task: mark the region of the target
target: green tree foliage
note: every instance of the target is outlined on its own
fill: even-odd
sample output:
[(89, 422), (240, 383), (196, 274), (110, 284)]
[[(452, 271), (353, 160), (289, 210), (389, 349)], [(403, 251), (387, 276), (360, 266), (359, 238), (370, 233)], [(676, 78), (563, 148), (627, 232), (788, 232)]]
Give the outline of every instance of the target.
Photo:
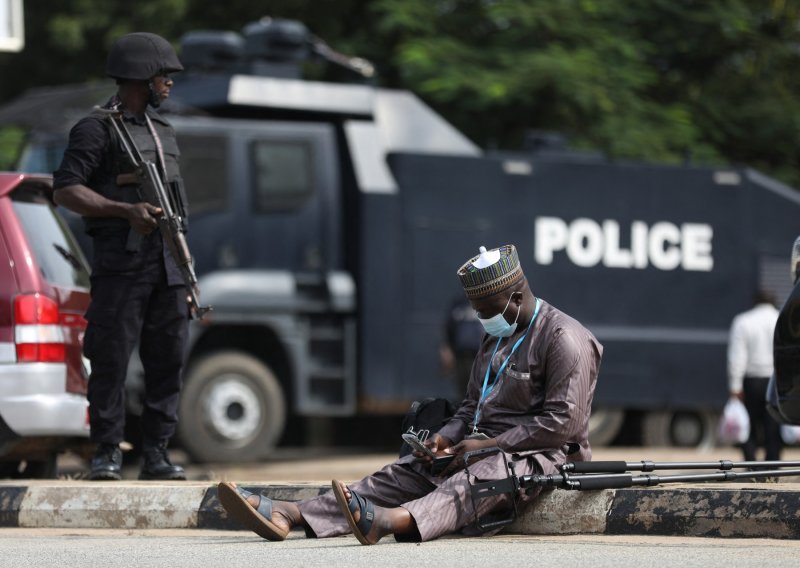
[(19, 127), (8, 126), (4, 127), (0, 127), (0, 170), (13, 169), (16, 160), (25, 138), (25, 130)]
[(192, 30), (240, 30), (247, 23), (269, 16), (302, 20), (317, 35), (346, 53), (357, 47), (372, 50), (374, 25), (369, 22), (368, 0), (273, 0), (266, 4), (247, 0), (228, 0), (224, 2), (204, 0), (139, 0), (132, 2), (121, 0), (24, 0), (26, 47), (21, 53), (0, 53), (0, 101), (7, 101), (30, 87), (83, 82), (104, 78), (104, 66), (108, 48), (117, 37), (133, 31), (150, 31), (164, 36), (178, 46), (181, 35)]
[(380, 32), (395, 38), (394, 62), (404, 83), (440, 108), (476, 140), (504, 147), (518, 145), (528, 129), (565, 131), (577, 146), (602, 149), (614, 157), (678, 162), (690, 156), (696, 161), (749, 163), (796, 183), (800, 180), (795, 142), (800, 108), (795, 68), (798, 62), (798, 8), (794, 3), (733, 0), (700, 1), (696, 0), (379, 0), (374, 7), (381, 15)]
[(267, 16), (301, 19), (312, 31), (340, 51), (370, 58), (379, 70), (378, 84), (413, 90), (480, 145), (507, 148), (521, 147), (532, 130), (564, 132), (576, 147), (602, 150), (614, 158), (683, 162), (748, 164), (800, 187), (800, 161), (795, 142), (800, 119), (796, 68), (800, 54), (800, 4), (791, 0), (273, 0), (266, 4), (243, 0), (212, 1), (206, 0), (25, 0), (27, 48), (20, 54), (0, 54), (0, 101), (7, 100), (29, 87), (101, 79), (108, 45), (122, 33), (143, 30), (158, 32), (177, 44), (183, 32), (198, 29), (241, 29), (246, 23)]
[(104, 66), (107, 49), (117, 36), (134, 31), (152, 31), (173, 39), (183, 31), (181, 20), (186, 11), (189, 0), (139, 0), (132, 2), (97, 0), (24, 0), (26, 47), (21, 53), (0, 53), (0, 100), (6, 100), (20, 93), (24, 88), (81, 82), (104, 77)]
[[(551, 2), (491, 1), (470, 0), (430, 1), (382, 0), (377, 8), (384, 14), (382, 29), (398, 36), (396, 62), (404, 80), (439, 105), (455, 106), (457, 120), (474, 138), (504, 147), (520, 144), (526, 131), (533, 128), (565, 131), (578, 146), (600, 148), (615, 156), (679, 161), (688, 147), (701, 143), (689, 109), (679, 100), (656, 100), (659, 72), (650, 61), (655, 47), (635, 29), (637, 10), (626, 0), (563, 0)], [(479, 120), (482, 113), (492, 117), (491, 121)]]

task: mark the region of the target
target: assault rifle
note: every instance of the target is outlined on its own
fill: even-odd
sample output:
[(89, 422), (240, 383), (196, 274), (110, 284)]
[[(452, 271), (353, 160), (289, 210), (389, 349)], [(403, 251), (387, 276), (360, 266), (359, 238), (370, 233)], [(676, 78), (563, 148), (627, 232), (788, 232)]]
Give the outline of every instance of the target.
[[(509, 494), (512, 505), (508, 510), (477, 518), (476, 523), (481, 530), (499, 528), (514, 521), (517, 515), (517, 499), (521, 492), (529, 494), (542, 488), (573, 490), (594, 490), (624, 488), (636, 486), (653, 486), (668, 483), (750, 480), (757, 481), (775, 477), (800, 476), (800, 469), (782, 469), (800, 467), (800, 461), (753, 461), (735, 462), (728, 460), (705, 462), (654, 462), (647, 460), (636, 462), (612, 461), (584, 462), (569, 462), (560, 467), (561, 474), (535, 474), (518, 477), (514, 472), (513, 461), (506, 464), (507, 477), (503, 479), (471, 482), (468, 466), (470, 460), (498, 452), (500, 448), (488, 448), (464, 454), (473, 505), (477, 515), (477, 501), (497, 495)], [(709, 473), (666, 475), (645, 474), (633, 475), (630, 471), (651, 472), (657, 470), (694, 470), (713, 469), (719, 470)], [(737, 468), (745, 468), (747, 471), (732, 471)]]
[[(168, 192), (163, 183), (155, 163), (143, 158), (118, 110), (99, 109), (106, 113), (112, 126), (117, 134), (125, 152), (131, 160), (135, 168), (134, 175), (139, 187), (139, 199), (161, 209), (161, 213), (156, 219), (162, 236), (183, 277), (192, 319), (202, 319), (205, 314), (213, 309), (211, 306), (201, 306), (199, 302), (198, 281), (193, 267), (192, 260), (184, 233), (182, 220), (176, 209), (175, 197)], [(126, 246), (129, 253), (139, 250), (142, 238), (141, 234), (131, 229)]]

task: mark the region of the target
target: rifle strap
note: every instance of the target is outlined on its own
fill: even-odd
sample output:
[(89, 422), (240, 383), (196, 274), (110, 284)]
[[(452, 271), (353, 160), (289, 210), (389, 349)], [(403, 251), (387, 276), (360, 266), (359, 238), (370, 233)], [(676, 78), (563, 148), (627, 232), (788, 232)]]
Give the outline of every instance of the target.
[[(133, 138), (130, 134), (125, 124), (121, 113), (117, 108), (117, 112), (107, 115), (115, 131), (120, 138), (123, 145), (134, 167), (140, 167), (139, 163), (142, 158)], [(166, 184), (166, 169), (161, 141), (151, 121), (145, 112), (144, 116), (148, 129), (154, 140), (158, 154), (157, 159), (161, 168), (159, 173)], [(132, 253), (138, 252), (140, 250), (143, 237), (132, 228), (129, 231), (126, 243), (126, 251)], [(126, 185), (132, 181), (128, 174), (120, 174), (116, 180), (117, 184), (122, 185)]]
[[(117, 109), (112, 113), (107, 115), (118, 137), (120, 137), (126, 153), (134, 167), (138, 167), (142, 157), (140, 152), (128, 130), (121, 111)], [(166, 164), (163, 152), (163, 146), (159, 136), (149, 117), (145, 112), (144, 117), (149, 132), (153, 138), (156, 148), (158, 169), (163, 183), (167, 184)], [(126, 185), (134, 183), (138, 183), (138, 178), (133, 179), (130, 174), (119, 174), (116, 181), (118, 185)]]
[(152, 122), (146, 112), (144, 114), (148, 129), (153, 137), (157, 149), (159, 170), (164, 184), (166, 185), (168, 180), (167, 177), (166, 164), (163, 152), (163, 145)]

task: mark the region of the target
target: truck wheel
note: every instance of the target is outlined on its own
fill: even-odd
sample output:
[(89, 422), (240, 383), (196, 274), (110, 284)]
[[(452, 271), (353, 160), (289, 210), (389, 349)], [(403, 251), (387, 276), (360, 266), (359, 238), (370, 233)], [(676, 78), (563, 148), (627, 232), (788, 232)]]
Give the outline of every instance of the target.
[(624, 419), (624, 410), (604, 407), (595, 407), (592, 411), (589, 421), (589, 441), (592, 446), (605, 446), (611, 443), (618, 434), (622, 426)]
[(281, 386), (272, 371), (261, 361), (245, 353), (228, 351), (207, 355), (188, 368), (179, 408), (178, 437), (194, 462), (251, 462), (265, 458), (278, 441), (284, 429), (286, 417), (286, 406)]
[(642, 441), (645, 446), (684, 447), (703, 449), (712, 448), (716, 442), (716, 427), (719, 417), (715, 412), (693, 411), (658, 411), (647, 413), (643, 418), (642, 429)]

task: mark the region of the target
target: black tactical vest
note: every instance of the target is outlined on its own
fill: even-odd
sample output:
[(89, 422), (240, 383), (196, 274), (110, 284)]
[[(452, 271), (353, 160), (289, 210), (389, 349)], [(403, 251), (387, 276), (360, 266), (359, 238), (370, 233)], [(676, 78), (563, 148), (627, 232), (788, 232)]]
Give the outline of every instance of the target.
[[(117, 175), (133, 173), (134, 167), (115, 131), (109, 122), (108, 114), (96, 111), (89, 116), (100, 118), (106, 124), (110, 139), (108, 158), (111, 168), (112, 176), (105, 182), (92, 187), (96, 192), (113, 201), (135, 203), (142, 201), (136, 184), (118, 185)], [(187, 213), (186, 198), (179, 169), (179, 152), (174, 130), (163, 117), (148, 109), (147, 113), (158, 136), (163, 150), (164, 166), (166, 173), (165, 187), (172, 193), (182, 218), (186, 219)], [(145, 121), (140, 121), (124, 115), (123, 119), (143, 158), (159, 165), (159, 173), (161, 169), (156, 143)], [(129, 228), (128, 221), (122, 218), (84, 217), (87, 233), (93, 234), (94, 230), (105, 228)]]

